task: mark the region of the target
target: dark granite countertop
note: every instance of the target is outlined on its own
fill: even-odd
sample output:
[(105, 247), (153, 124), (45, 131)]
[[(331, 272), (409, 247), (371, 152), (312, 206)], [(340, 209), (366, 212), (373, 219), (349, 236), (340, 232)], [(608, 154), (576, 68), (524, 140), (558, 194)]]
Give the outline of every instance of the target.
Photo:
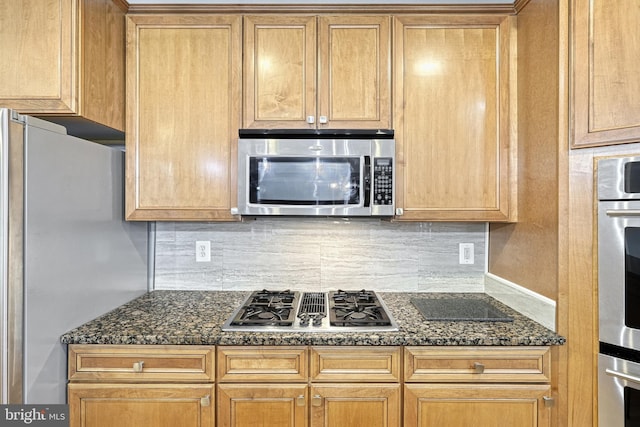
[[(119, 307), (114, 310), (64, 334), (60, 339), (67, 344), (167, 344), (190, 345), (202, 344), (211, 345), (394, 345), (417, 346), (490, 346), (545, 345), (563, 345), (566, 339), (488, 296), (474, 293), (457, 294), (441, 293), (379, 293), (399, 324), (399, 331), (369, 333), (351, 332), (347, 333), (333, 332), (278, 332), (266, 333), (244, 332), (221, 332), (221, 325), (244, 300), (250, 292), (200, 291), (153, 291)], [(451, 298), (452, 296), (486, 300), (504, 313), (513, 318), (513, 322), (493, 321), (426, 321), (411, 302), (411, 298)]]

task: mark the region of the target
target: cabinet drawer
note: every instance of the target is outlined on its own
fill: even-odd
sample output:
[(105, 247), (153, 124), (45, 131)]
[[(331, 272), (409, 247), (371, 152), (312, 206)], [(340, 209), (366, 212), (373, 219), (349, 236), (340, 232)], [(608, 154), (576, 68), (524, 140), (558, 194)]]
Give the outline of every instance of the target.
[(404, 377), (405, 382), (536, 382), (545, 383), (550, 381), (550, 356), (549, 347), (453, 347), (449, 348), (437, 347), (406, 347), (405, 352)]
[(214, 380), (215, 371), (214, 346), (191, 346), (133, 345), (69, 345), (69, 381), (90, 381), (103, 380), (144, 382), (149, 381), (196, 382), (209, 382)]
[(217, 377), (219, 382), (306, 382), (308, 374), (308, 361), (307, 348), (303, 346), (297, 347), (253, 347), (231, 346), (217, 348)]
[(400, 382), (401, 347), (329, 347), (315, 347), (311, 348), (310, 365), (311, 377), (312, 381), (341, 382)]

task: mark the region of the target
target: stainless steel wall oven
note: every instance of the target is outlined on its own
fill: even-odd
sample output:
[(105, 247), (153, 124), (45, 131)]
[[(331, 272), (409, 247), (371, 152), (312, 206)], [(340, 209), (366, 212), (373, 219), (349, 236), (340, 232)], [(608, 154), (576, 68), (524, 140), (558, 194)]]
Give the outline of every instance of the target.
[(597, 168), (598, 214), (598, 284), (600, 353), (598, 360), (598, 391), (599, 425), (603, 427), (640, 427), (640, 157), (611, 158), (599, 160)]

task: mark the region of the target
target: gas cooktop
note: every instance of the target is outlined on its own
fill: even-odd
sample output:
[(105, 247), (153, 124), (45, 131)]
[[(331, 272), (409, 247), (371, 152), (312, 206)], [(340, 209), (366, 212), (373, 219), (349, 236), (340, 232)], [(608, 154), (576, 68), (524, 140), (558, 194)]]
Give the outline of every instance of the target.
[(252, 331), (261, 332), (294, 331), (302, 332), (361, 331), (373, 332), (398, 330), (398, 326), (381, 298), (373, 291), (366, 290), (318, 292), (278, 291), (263, 290), (252, 293), (222, 326), (222, 331)]

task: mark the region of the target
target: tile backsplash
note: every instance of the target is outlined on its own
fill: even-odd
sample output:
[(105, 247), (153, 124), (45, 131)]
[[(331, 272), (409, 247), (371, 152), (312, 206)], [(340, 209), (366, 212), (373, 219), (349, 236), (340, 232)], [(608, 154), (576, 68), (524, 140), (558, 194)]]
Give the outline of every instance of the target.
[[(222, 290), (288, 289), (307, 291), (325, 291), (331, 289), (358, 289), (365, 288), (379, 291), (434, 292), (482, 292), (484, 288), (486, 229), (485, 223), (395, 223), (372, 219), (260, 219), (238, 223), (202, 223), (160, 222), (156, 223), (155, 289)], [(211, 262), (196, 262), (196, 241), (211, 241)], [(459, 264), (459, 243), (474, 243), (474, 264)]]

